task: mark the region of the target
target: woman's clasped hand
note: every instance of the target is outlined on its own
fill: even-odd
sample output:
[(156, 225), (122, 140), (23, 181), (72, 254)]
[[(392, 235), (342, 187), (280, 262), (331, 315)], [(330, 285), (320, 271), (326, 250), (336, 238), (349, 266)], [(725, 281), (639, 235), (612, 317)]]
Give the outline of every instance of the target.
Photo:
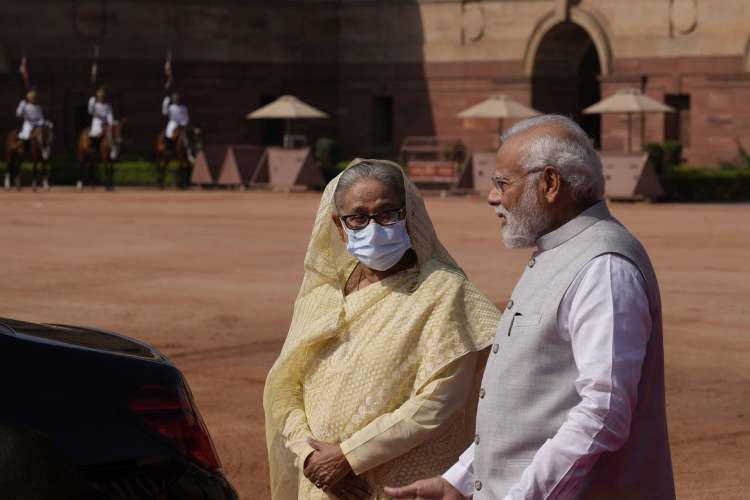
[(321, 442), (310, 438), (308, 442), (315, 451), (310, 454), (306, 460), (303, 473), (315, 486), (323, 490), (327, 490), (342, 499), (367, 499), (371, 493), (371, 487), (367, 482), (353, 473), (339, 445)]

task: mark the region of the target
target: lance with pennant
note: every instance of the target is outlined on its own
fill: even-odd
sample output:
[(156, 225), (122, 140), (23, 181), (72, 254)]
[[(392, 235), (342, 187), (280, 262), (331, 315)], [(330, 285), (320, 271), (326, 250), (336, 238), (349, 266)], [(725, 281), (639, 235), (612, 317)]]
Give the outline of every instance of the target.
[(98, 62), (100, 51), (99, 45), (95, 45), (93, 52), (93, 60), (91, 68), (91, 83), (96, 85), (98, 70)]
[(29, 75), (27, 59), (26, 54), (22, 55), (22, 56), (19, 68), (19, 72), (24, 82), (25, 88), (28, 89), (29, 87)]
[(172, 70), (172, 52), (169, 48), (166, 55), (166, 59), (164, 65), (164, 71), (166, 80), (165, 83), (164, 88), (168, 90), (171, 87), (173, 79)]

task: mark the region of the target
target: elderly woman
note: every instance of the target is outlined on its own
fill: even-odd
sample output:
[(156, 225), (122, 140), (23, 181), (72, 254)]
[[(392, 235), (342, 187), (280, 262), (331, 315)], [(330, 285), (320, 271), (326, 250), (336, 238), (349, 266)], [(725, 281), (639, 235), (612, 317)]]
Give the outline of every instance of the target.
[(438, 240), (419, 193), (397, 164), (379, 160), (356, 160), (327, 186), (321, 201), (305, 260), (305, 276), (295, 305), (291, 327), (280, 355), (269, 374), (263, 394), (273, 499), (384, 498), (383, 485), (406, 484), (418, 478), (438, 474), (452, 465), (473, 437), (475, 400), (485, 358), (480, 352), (491, 342), (499, 316), (497, 309), (468, 280)]

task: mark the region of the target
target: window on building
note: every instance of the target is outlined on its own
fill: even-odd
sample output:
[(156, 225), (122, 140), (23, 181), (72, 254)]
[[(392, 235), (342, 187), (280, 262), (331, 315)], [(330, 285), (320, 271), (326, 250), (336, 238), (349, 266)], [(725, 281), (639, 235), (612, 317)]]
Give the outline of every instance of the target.
[(667, 94), (665, 97), (665, 103), (676, 110), (672, 113), (665, 113), (664, 124), (664, 136), (665, 140), (678, 141), (685, 147), (689, 147), (691, 134), (690, 131), (690, 94)]
[(393, 100), (392, 96), (374, 96), (373, 101), (373, 111), (372, 115), (373, 123), (373, 144), (376, 146), (388, 146), (392, 145), (393, 137)]

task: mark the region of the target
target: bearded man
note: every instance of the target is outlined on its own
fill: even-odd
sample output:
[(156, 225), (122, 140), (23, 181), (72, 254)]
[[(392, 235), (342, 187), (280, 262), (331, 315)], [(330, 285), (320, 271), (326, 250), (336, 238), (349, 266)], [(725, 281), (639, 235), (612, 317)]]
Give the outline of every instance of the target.
[(604, 185), (601, 162), (583, 130), (571, 120), (554, 114), (521, 121), (504, 134), (488, 200), (501, 220), (503, 241), (508, 248), (536, 247), (498, 325), (481, 386), (474, 442), (444, 475), (399, 488), (386, 488), (386, 493), (396, 498), (457, 499), (471, 496), (475, 499), (612, 499), (669, 500), (675, 497), (666, 421), (663, 364), (662, 315), (658, 283), (647, 254), (635, 237), (610, 214), (603, 199)]

